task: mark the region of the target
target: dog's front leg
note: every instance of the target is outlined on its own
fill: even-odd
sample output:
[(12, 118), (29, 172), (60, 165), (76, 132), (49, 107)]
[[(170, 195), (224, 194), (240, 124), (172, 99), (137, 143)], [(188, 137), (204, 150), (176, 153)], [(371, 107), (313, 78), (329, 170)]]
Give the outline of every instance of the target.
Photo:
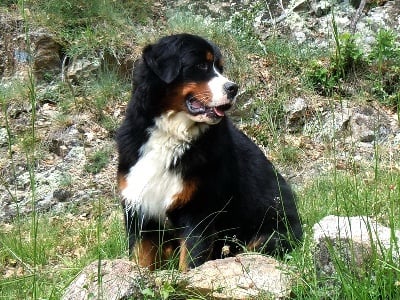
[(212, 234), (208, 231), (196, 232), (192, 231), (187, 235), (181, 239), (180, 244), (179, 269), (183, 271), (196, 267), (202, 264), (209, 259), (212, 252), (212, 248), (213, 242)]
[(158, 222), (151, 219), (145, 218), (137, 212), (132, 210), (126, 210), (125, 217), (125, 225), (129, 241), (129, 253), (132, 260), (142, 267), (147, 267), (152, 270), (159, 266), (163, 255), (160, 247), (163, 243), (163, 236), (164, 238), (163, 227)]

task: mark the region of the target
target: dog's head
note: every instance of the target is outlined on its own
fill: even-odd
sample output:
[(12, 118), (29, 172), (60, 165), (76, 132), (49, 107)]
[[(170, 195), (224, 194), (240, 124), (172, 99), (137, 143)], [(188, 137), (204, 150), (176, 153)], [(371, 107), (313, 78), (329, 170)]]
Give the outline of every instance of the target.
[(231, 108), (235, 100), (238, 89), (237, 85), (222, 75), (223, 71), (223, 62), (221, 53), (217, 46), (210, 42), (200, 37), (187, 34), (179, 34), (161, 38), (157, 43), (146, 47), (143, 52), (143, 61), (144, 67), (150, 70), (148, 74), (157, 78), (151, 82), (157, 82), (157, 86), (153, 86), (154, 89), (162, 89), (162, 99), (157, 99), (161, 112), (173, 111), (176, 112), (184, 112), (187, 117), (196, 122), (200, 122), (208, 124), (216, 124), (225, 116), (225, 112)]

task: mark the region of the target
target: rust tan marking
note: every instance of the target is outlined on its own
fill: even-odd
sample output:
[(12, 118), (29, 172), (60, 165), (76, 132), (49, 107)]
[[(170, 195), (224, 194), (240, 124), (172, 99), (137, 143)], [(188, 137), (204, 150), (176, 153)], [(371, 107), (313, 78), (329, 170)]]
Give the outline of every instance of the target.
[(265, 238), (264, 236), (260, 236), (259, 238), (251, 240), (247, 246), (246, 245), (247, 250), (251, 251), (255, 251), (259, 249), (263, 244), (265, 242)]
[(217, 66), (222, 69), (223, 69), (224, 65), (224, 61), (225, 60), (221, 59), (217, 61)]
[(208, 86), (208, 82), (190, 82), (181, 85), (177, 85), (170, 93), (169, 95), (164, 101), (162, 105), (163, 111), (167, 111), (171, 110), (179, 112), (180, 111), (184, 111), (186, 106), (185, 103), (186, 98), (190, 95), (195, 97), (199, 101), (203, 102), (206, 105), (210, 103), (212, 99), (212, 94)]
[(172, 258), (174, 254), (177, 246), (172, 243), (168, 243), (168, 244), (163, 245), (162, 252), (162, 260), (165, 261), (166, 261)]
[(189, 95), (193, 96), (199, 101), (206, 105), (210, 103), (212, 99), (212, 93), (208, 85), (208, 82), (201, 82), (197, 83), (189, 83), (185, 84), (182, 88), (181, 94), (183, 98), (185, 98)]
[(181, 192), (176, 194), (173, 196), (173, 200), (169, 207), (168, 206), (167, 211), (172, 211), (183, 206), (192, 199), (193, 195), (197, 189), (198, 184), (197, 180), (192, 179), (194, 180), (188, 180), (183, 182), (183, 188)]
[(119, 188), (120, 191), (124, 190), (127, 186), (126, 174), (124, 174), (120, 172), (118, 172), (117, 176), (117, 180)]
[(206, 60), (210, 62), (213, 62), (214, 60), (214, 55), (210, 52), (208, 51), (206, 54)]
[(133, 259), (138, 265), (149, 268), (150, 270), (154, 270), (156, 265), (156, 258), (158, 247), (154, 244), (152, 240), (147, 239), (143, 239), (135, 245), (135, 247), (133, 251)]
[(186, 245), (186, 241), (183, 239), (182, 239), (180, 244), (180, 248), (179, 265), (179, 269), (181, 272), (185, 272), (189, 269), (188, 260), (188, 250)]

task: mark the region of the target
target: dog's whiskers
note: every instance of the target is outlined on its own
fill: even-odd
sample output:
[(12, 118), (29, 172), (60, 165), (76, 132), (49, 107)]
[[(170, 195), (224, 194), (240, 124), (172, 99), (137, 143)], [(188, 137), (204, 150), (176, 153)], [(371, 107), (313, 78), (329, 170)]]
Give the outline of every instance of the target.
[(207, 105), (211, 98), (209, 94), (208, 93), (204, 93), (204, 95), (201, 94), (197, 94), (193, 95), (194, 98), (201, 103), (205, 105)]

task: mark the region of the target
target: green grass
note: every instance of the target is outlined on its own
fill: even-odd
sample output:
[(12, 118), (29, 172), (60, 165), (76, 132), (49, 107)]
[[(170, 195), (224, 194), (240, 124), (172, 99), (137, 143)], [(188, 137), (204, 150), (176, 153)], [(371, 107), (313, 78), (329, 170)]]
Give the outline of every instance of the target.
[[(332, 96), (331, 101), (340, 101), (345, 97), (338, 88), (343, 82), (354, 80), (355, 71), (361, 78), (359, 94), (351, 96), (361, 101), (367, 97), (395, 109), (399, 104), (399, 80), (396, 76), (398, 69), (396, 37), (392, 32), (380, 31), (375, 50), (367, 57), (360, 53), (351, 36), (338, 34), (335, 47), (327, 56), (293, 44), (283, 38), (273, 37), (266, 41), (260, 41), (250, 25), (260, 7), (256, 4), (250, 13), (236, 16), (228, 21), (223, 19), (210, 22), (205, 18), (189, 11), (167, 11), (165, 22), (154, 22), (155, 31), (144, 30), (153, 12), (149, 1), (39, 1), (22, 1), (33, 13), (26, 17), (28, 32), (33, 23), (48, 26), (53, 30), (69, 57), (99, 57), (111, 56), (113, 62), (121, 59), (132, 44), (143, 45), (165, 34), (185, 31), (205, 36), (220, 45), (226, 57), (227, 76), (238, 82), (242, 90), (239, 107), (250, 99), (240, 120), (244, 125), (244, 130), (268, 150), (273, 160), (281, 165), (296, 167), (307, 154), (301, 147), (291, 144), (286, 139), (283, 104), (289, 99), (300, 96), (317, 97), (320, 88)], [(292, 253), (285, 258), (285, 262), (296, 269), (300, 279), (293, 291), (296, 299), (400, 299), (400, 269), (389, 255), (381, 258), (377, 252), (372, 253), (369, 272), (355, 274), (349, 266), (338, 258), (334, 263), (338, 273), (332, 278), (319, 278), (313, 261), (312, 226), (326, 215), (354, 216), (368, 215), (394, 230), (400, 229), (400, 171), (389, 163), (377, 158), (367, 164), (355, 167), (350, 158), (345, 170), (334, 168), (297, 188), (299, 211), (304, 223), (305, 241)], [(67, 286), (84, 267), (93, 261), (127, 256), (122, 214), (118, 199), (100, 197), (91, 202), (90, 212), (82, 213), (82, 207), (73, 206), (61, 214), (36, 213), (26, 216), (18, 215), (7, 224), (0, 224), (0, 299), (59, 299)], [(87, 113), (112, 136), (120, 121), (120, 116), (114, 114), (117, 107), (124, 109), (129, 96), (130, 82), (108, 63), (104, 63), (93, 80), (72, 86), (58, 81), (56, 90), (41, 91), (31, 76), (25, 81), (16, 81), (9, 85), (0, 84), (1, 126), (7, 129), (8, 143), (4, 153), (11, 162), (11, 177), (16, 176), (16, 168), (22, 163), (29, 170), (31, 187), (30, 204), (34, 209), (36, 204), (35, 177), (36, 167), (42, 165), (43, 137), (36, 125), (36, 104), (49, 103), (56, 105), (60, 112), (55, 123), (64, 129), (74, 123), (74, 114)], [(156, 289), (144, 288), (142, 292), (145, 299), (201, 298), (170, 284), (166, 284)], [(88, 174), (97, 174), (109, 164), (112, 149), (104, 148), (91, 151), (85, 167)], [(25, 115), (29, 126), (23, 130), (12, 122), (14, 107), (26, 105), (31, 108)], [(335, 166), (339, 151), (334, 140), (326, 143), (327, 149), (322, 154)], [(70, 175), (66, 173), (60, 185), (71, 189), (74, 183)], [(0, 172), (0, 186), (8, 188), (8, 179)], [(371, 73), (365, 74), (361, 64), (369, 64)], [(9, 190), (14, 202), (19, 199), (15, 190)], [(22, 4), (14, 1), (5, 1), (1, 5)], [(17, 160), (16, 150), (24, 155), (22, 161)], [(335, 282), (335, 287), (329, 286), (328, 282)], [(381, 150), (376, 147), (376, 158)], [(110, 183), (110, 191), (116, 186)], [(338, 256), (332, 247), (332, 254)]]
[[(30, 218), (23, 218), (9, 226), (0, 227), (0, 273), (4, 275), (0, 279), (0, 299), (29, 299), (33, 297), (33, 288), (36, 288), (37, 298), (54, 299), (59, 299), (68, 284), (83, 267), (100, 256), (104, 259), (125, 256), (125, 243), (126, 243), (121, 215), (113, 213), (106, 216), (102, 213), (84, 217), (80, 217), (69, 213), (62, 215), (43, 214), (37, 217), (37, 235), (33, 236)], [(111, 199), (101, 199), (102, 205)], [(99, 232), (98, 224), (102, 224)], [(36, 250), (37, 256), (32, 256)]]
[(358, 216), (357, 215), (373, 216), (382, 224), (396, 228), (400, 228), (400, 219), (396, 218), (400, 213), (399, 199), (400, 193), (398, 186), (400, 182), (400, 172), (380, 171), (376, 179), (373, 172), (368, 173), (364, 170), (358, 174), (352, 175), (344, 171), (338, 171), (333, 175), (323, 176), (318, 178), (302, 190), (300, 200), (301, 200), (300, 207), (305, 209), (301, 214), (304, 220), (308, 224), (313, 224), (319, 220), (324, 216), (329, 215)]

